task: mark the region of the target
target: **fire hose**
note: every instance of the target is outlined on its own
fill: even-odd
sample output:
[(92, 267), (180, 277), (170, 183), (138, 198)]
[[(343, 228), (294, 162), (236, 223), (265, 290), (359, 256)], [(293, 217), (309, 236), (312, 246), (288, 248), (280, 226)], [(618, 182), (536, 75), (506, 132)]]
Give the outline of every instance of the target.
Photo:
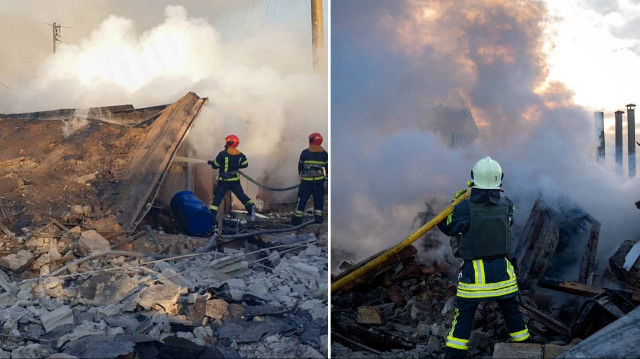
[[(299, 187), (299, 184), (287, 187), (282, 188), (270, 187), (260, 183), (255, 180), (241, 171), (237, 172), (251, 182), (264, 189), (270, 191), (287, 191), (295, 189)], [(199, 163), (204, 164), (208, 161), (199, 159), (183, 157), (179, 156), (174, 156), (174, 160), (182, 162)]]
[(331, 287), (331, 291), (334, 292), (375, 268), (383, 262), (397, 254), (403, 249), (420, 238), (444, 219), (453, 212), (455, 205), (468, 198), (470, 194), (470, 189), (467, 189), (466, 192), (455, 200), (447, 207), (419, 229), (404, 240), (363, 265), (352, 272), (332, 283)]

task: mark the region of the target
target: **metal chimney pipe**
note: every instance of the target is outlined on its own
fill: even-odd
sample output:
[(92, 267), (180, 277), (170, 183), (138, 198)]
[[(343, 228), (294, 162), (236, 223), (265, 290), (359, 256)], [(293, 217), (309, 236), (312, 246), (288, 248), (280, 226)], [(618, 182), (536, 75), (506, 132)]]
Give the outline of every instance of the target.
[(636, 175), (636, 152), (635, 145), (636, 147), (635, 138), (635, 104), (626, 104), (627, 110), (627, 116), (628, 124), (627, 128), (628, 136), (628, 174), (629, 178), (634, 178)]
[(615, 152), (616, 168), (618, 173), (621, 174), (622, 172), (622, 114), (625, 112), (620, 110), (615, 112)]
[(595, 124), (596, 134), (598, 138), (598, 143), (599, 143), (596, 154), (598, 159), (600, 160), (605, 158), (605, 147), (604, 124), (604, 112), (594, 112)]

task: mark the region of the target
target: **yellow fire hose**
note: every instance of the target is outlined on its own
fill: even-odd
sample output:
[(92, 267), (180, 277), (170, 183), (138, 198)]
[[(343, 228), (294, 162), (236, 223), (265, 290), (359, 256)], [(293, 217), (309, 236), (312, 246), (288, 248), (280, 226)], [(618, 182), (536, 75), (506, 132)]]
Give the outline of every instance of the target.
[(331, 284), (331, 291), (334, 292), (371, 270), (380, 264), (420, 238), (426, 233), (452, 213), (455, 206), (463, 200), (469, 197), (471, 191), (467, 188), (466, 192), (428, 222), (403, 241), (365, 264), (351, 273)]

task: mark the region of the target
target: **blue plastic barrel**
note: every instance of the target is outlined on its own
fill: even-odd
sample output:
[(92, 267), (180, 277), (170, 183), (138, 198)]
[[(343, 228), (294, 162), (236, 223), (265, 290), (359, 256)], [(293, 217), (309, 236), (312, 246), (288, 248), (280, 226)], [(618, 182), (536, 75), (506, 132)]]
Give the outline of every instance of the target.
[(200, 236), (208, 232), (213, 226), (213, 218), (207, 206), (193, 193), (189, 191), (182, 191), (175, 194), (172, 199), (170, 205), (171, 210), (181, 227), (190, 235), (195, 236)]

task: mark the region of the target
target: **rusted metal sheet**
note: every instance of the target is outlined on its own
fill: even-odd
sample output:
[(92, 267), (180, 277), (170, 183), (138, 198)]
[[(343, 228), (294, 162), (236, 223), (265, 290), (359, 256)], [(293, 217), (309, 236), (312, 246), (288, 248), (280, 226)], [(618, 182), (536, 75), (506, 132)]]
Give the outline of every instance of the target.
[(123, 176), (124, 180), (117, 186), (116, 190), (118, 199), (110, 208), (124, 229), (128, 231), (132, 231), (148, 211), (157, 193), (166, 172), (177, 150), (184, 139), (195, 118), (206, 101), (206, 98), (201, 98), (191, 92), (162, 111), (159, 115), (149, 126), (141, 145), (137, 147), (131, 162), (127, 165), (127, 173)]

